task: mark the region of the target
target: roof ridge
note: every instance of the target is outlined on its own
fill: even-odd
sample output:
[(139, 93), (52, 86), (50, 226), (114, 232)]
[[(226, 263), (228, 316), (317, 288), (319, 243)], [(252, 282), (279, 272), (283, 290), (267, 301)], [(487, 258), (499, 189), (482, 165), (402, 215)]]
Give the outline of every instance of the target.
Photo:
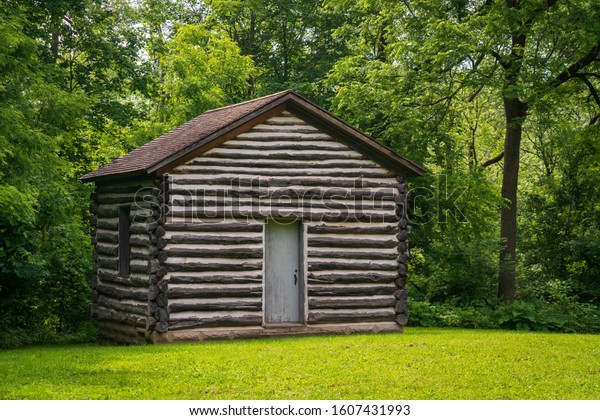
[(220, 111), (225, 109), (239, 106), (248, 104), (256, 101), (278, 96), (282, 96), (285, 94), (292, 92), (292, 90), (288, 89), (286, 90), (285, 90), (268, 95), (252, 99), (246, 101), (233, 104), (217, 108), (212, 109), (205, 111), (202, 115)]

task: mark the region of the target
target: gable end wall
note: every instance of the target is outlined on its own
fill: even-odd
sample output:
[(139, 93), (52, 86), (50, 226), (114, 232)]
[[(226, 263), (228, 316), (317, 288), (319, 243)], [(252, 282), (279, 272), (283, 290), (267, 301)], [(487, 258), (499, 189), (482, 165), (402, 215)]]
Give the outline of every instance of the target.
[(168, 334), (154, 338), (158, 341), (166, 340), (210, 338), (209, 329), (221, 329), (220, 338), (226, 337), (234, 330), (254, 336), (263, 334), (263, 231), (266, 218), (302, 219), (306, 231), (305, 304), (306, 328), (334, 325), (370, 325), (375, 329), (396, 330), (406, 323), (407, 310), (405, 284), (408, 228), (405, 215), (407, 188), (403, 179), (290, 113), (284, 112), (172, 170), (168, 175), (168, 213), (165, 220), (163, 258), (159, 265), (165, 269), (161, 280), (168, 284)]

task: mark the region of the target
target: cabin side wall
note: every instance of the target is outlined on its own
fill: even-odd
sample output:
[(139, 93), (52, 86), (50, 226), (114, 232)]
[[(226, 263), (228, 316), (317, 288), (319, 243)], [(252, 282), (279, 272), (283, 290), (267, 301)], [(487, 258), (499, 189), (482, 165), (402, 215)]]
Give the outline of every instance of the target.
[(161, 278), (168, 283), (168, 335), (153, 338), (158, 341), (176, 339), (202, 339), (202, 333), (192, 333), (201, 329), (222, 329), (222, 337), (230, 336), (233, 330), (263, 332), (264, 223), (267, 218), (290, 220), (301, 219), (306, 231), (305, 304), (305, 328), (326, 331), (338, 331), (330, 325), (388, 325), (382, 329), (395, 330), (406, 323), (407, 311), (405, 285), (408, 228), (405, 215), (407, 190), (405, 181), (365, 156), (292, 114), (286, 112), (269, 120), (176, 168), (168, 174), (168, 211), (164, 226), (164, 259), (160, 263), (166, 274)]
[[(106, 343), (138, 343), (145, 342), (148, 306), (149, 268), (149, 235), (147, 225), (147, 218), (151, 214), (150, 203), (144, 196), (150, 197), (153, 185), (151, 181), (130, 181), (110, 184), (97, 184), (91, 198), (91, 223), (93, 227), (94, 263), (91, 285), (92, 287), (93, 315), (97, 317), (100, 341)], [(129, 233), (130, 253), (129, 274), (124, 275), (119, 272), (119, 211), (121, 207), (129, 208)]]

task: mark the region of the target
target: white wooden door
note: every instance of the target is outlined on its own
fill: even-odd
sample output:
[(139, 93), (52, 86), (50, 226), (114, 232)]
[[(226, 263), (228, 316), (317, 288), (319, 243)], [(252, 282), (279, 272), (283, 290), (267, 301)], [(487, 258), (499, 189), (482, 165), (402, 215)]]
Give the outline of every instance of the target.
[(303, 280), (301, 260), (302, 251), (301, 240), (301, 222), (283, 222), (270, 219), (266, 225), (265, 240), (265, 293), (264, 300), (265, 324), (292, 323), (303, 323), (304, 304), (303, 293)]

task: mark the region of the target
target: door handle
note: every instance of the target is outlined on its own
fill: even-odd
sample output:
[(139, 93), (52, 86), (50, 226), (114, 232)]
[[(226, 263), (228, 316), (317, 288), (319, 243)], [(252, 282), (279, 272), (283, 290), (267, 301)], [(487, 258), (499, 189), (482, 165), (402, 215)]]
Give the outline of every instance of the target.
[(297, 285), (297, 276), (298, 275), (294, 274), (294, 285)]

